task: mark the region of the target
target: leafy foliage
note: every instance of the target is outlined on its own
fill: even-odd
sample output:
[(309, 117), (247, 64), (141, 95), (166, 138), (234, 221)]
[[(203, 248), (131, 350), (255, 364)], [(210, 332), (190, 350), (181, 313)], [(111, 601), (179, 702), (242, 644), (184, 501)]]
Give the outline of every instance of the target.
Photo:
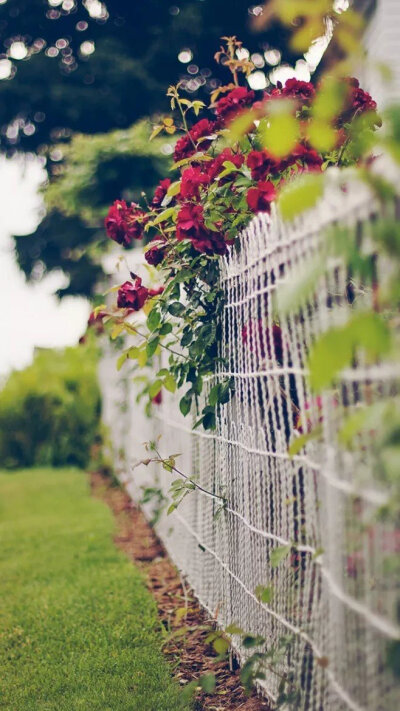
[(60, 466), (67, 465), (86, 466), (89, 460), (91, 446), (99, 432), (100, 398), (96, 375), (96, 351), (91, 344), (59, 351), (39, 349), (32, 364), (23, 371), (15, 371), (9, 377), (0, 393), (0, 458), (4, 467), (10, 468), (45, 465)]
[[(232, 73), (232, 82), (220, 87), (213, 93), (211, 108), (215, 113), (215, 119), (201, 118), (189, 127), (189, 116), (197, 118), (204, 105), (198, 100), (191, 101), (181, 96), (180, 85), (170, 86), (167, 93), (173, 114), (153, 128), (153, 136), (181, 132), (174, 151), (173, 177), (161, 181), (145, 211), (138, 205), (119, 200), (112, 205), (105, 222), (108, 237), (127, 247), (145, 235), (153, 235), (145, 256), (165, 285), (155, 290), (144, 286), (141, 279), (134, 275), (118, 290), (117, 309), (104, 312), (104, 322), (112, 321), (119, 332), (136, 333), (140, 339), (140, 344), (126, 349), (118, 364), (135, 359), (140, 367), (151, 363), (164, 348), (168, 354), (168, 371), (157, 373), (157, 380), (145, 388), (150, 401), (159, 395), (162, 387), (171, 390), (187, 387), (179, 403), (183, 415), (192, 411), (197, 414), (196, 426), (214, 430), (219, 408), (227, 403), (232, 392), (232, 380), (228, 377), (212, 386), (206, 403), (199, 412), (198, 404), (205, 378), (214, 375), (218, 363), (229, 371), (228, 357), (223, 363), (218, 348), (225, 297), (220, 286), (220, 259), (232, 244), (240, 250), (240, 231), (258, 211), (268, 212), (281, 189), (280, 206), (283, 216), (291, 220), (300, 209), (313, 206), (324, 190), (323, 170), (330, 165), (348, 165), (354, 162), (352, 155), (352, 121), (364, 117), (364, 127), (371, 135), (379, 121), (374, 100), (352, 78), (345, 81), (345, 90), (338, 90), (338, 83), (324, 82), (318, 95), (311, 83), (291, 79), (256, 101), (255, 93), (238, 83), (253, 69), (248, 59), (237, 59), (243, 44), (234, 37), (224, 37), (224, 44), (216, 55), (217, 62), (223, 62)], [(314, 120), (328, 114), (337, 149), (320, 152), (313, 146), (309, 130)], [(144, 308), (147, 315), (147, 331), (130, 320), (132, 313)]]

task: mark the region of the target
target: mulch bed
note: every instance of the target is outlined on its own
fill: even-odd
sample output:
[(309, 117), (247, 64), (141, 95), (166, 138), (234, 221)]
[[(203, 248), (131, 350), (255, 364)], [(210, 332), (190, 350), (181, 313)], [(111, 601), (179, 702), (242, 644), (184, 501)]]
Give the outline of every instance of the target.
[(215, 662), (215, 654), (211, 646), (204, 641), (213, 627), (213, 622), (201, 606), (182, 580), (154, 531), (149, 525), (140, 509), (136, 507), (125, 491), (121, 488), (112, 484), (110, 479), (99, 473), (93, 473), (90, 478), (93, 493), (105, 500), (113, 512), (117, 523), (117, 532), (114, 538), (115, 544), (144, 572), (149, 589), (155, 598), (161, 623), (167, 632), (164, 650), (174, 668), (174, 675), (182, 686), (206, 673), (215, 672), (217, 680), (216, 693), (206, 694), (200, 691), (196, 694), (195, 711), (270, 711), (269, 705), (254, 693), (251, 697), (246, 696), (241, 686), (237, 669), (231, 669), (228, 661)]

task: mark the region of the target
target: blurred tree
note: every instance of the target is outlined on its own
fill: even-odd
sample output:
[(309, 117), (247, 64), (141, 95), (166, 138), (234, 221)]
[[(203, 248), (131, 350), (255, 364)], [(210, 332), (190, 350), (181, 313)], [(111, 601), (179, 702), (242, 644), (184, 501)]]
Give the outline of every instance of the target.
[(293, 59), (293, 55), (287, 53), (289, 30), (274, 24), (264, 33), (254, 36), (248, 23), (257, 7), (245, 0), (175, 0), (148, 0), (142, 1), (108, 0), (0, 0), (0, 97), (0, 121), (3, 149), (17, 146), (24, 151), (36, 151), (44, 144), (67, 137), (73, 132), (93, 133), (128, 127), (137, 119), (167, 106), (164, 96), (167, 85), (183, 76), (190, 81), (189, 91), (199, 93), (212, 89), (220, 71), (212, 61), (222, 35), (237, 34), (250, 49), (258, 52), (268, 44), (286, 54), (284, 59)]
[[(84, 255), (82, 250), (99, 237), (104, 206), (120, 196), (138, 197), (140, 190), (156, 184), (163, 169), (146, 143), (139, 156), (122, 132), (142, 117), (169, 109), (164, 91), (171, 82), (184, 79), (189, 95), (207, 100), (212, 89), (226, 78), (224, 69), (212, 61), (222, 35), (237, 34), (251, 51), (257, 52), (260, 66), (264, 63), (264, 49), (274, 49), (272, 62), (295, 59), (287, 41), (290, 30), (275, 22), (266, 30), (254, 36), (249, 24), (260, 8), (245, 0), (130, 0), (0, 0), (0, 150), (9, 154), (16, 151), (45, 155), (51, 181), (62, 172), (62, 160), (73, 172), (72, 184), (65, 179), (61, 183), (66, 195), (62, 205), (53, 200), (52, 209), (34, 234), (16, 238), (17, 259), (28, 278), (35, 278), (47, 270), (61, 267), (70, 279), (70, 286), (61, 293), (90, 295), (100, 272), (93, 249)], [(87, 142), (82, 136), (70, 153), (67, 144), (73, 134), (102, 134), (117, 129), (112, 137), (99, 136), (99, 142)]]

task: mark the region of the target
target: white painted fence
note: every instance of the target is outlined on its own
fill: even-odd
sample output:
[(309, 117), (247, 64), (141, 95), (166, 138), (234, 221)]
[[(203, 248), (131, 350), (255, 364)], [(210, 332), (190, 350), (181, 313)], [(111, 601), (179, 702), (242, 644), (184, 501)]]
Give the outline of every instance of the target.
[[(389, 643), (400, 638), (397, 609), (399, 594), (394, 573), (387, 570), (389, 558), (400, 552), (400, 531), (388, 522), (378, 521), (376, 513), (392, 492), (373, 470), (369, 440), (355, 454), (342, 453), (336, 442), (342, 405), (350, 412), (360, 403), (375, 401), (398, 393), (399, 373), (395, 367), (370, 368), (360, 365), (343, 373), (339, 394), (316, 400), (309, 391), (304, 371), (307, 352), (314, 338), (331, 324), (343, 322), (348, 311), (347, 289), (348, 275), (340, 262), (331, 262), (328, 276), (321, 279), (316, 293), (299, 315), (279, 318), (283, 343), (273, 335), (272, 299), (319, 248), (324, 227), (339, 220), (361, 233), (378, 209), (365, 187), (349, 187), (346, 193), (333, 186), (318, 206), (287, 228), (275, 217), (257, 216), (241, 237), (241, 250), (223, 261), (222, 282), (226, 295), (221, 352), (231, 365), (207, 383), (229, 375), (235, 380), (235, 396), (221, 409), (216, 432), (192, 431), (190, 418), (181, 416), (178, 406), (179, 395), (163, 394), (163, 404), (154, 407), (152, 419), (146, 418), (136, 396), (138, 389), (126, 365), (118, 375), (115, 368), (116, 353), (107, 352), (101, 366), (105, 421), (110, 426), (121, 473), (134, 499), (139, 500), (142, 486), (157, 479), (165, 493), (174, 474), (143, 467), (131, 471), (131, 464), (146, 455), (142, 444), (160, 435), (159, 449), (164, 456), (180, 451), (179, 468), (196, 479), (208, 491), (228, 497), (227, 510), (215, 520), (218, 500), (198, 490), (192, 492), (172, 515), (162, 517), (156, 528), (174, 562), (193, 588), (200, 601), (223, 628), (233, 622), (248, 632), (264, 635), (269, 649), (284, 635), (291, 638), (289, 652), (279, 671), (292, 670), (303, 700), (295, 708), (319, 711), (394, 711), (400, 707), (399, 691), (385, 661)], [(318, 420), (323, 428), (322, 442), (308, 444), (296, 457), (288, 457), (288, 443)], [(263, 688), (272, 701), (277, 696), (278, 678), (268, 671)], [(293, 550), (275, 567), (271, 567), (271, 552), (289, 544)], [(254, 590), (260, 585), (272, 587), (269, 604), (259, 602)], [(242, 660), (248, 655), (235, 638), (236, 648)]]

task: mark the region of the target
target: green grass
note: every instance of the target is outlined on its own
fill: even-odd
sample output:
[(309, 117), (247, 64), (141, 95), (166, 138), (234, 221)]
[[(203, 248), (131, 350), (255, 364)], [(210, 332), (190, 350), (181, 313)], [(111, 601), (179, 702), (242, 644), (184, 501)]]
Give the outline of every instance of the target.
[(86, 476), (77, 470), (46, 470), (42, 469), (0, 474), (0, 709), (10, 711), (174, 711), (180, 708), (179, 691), (160, 649), (161, 639), (154, 602), (146, 588), (140, 574), (112, 543), (113, 522), (111, 513), (103, 503), (90, 497)]

